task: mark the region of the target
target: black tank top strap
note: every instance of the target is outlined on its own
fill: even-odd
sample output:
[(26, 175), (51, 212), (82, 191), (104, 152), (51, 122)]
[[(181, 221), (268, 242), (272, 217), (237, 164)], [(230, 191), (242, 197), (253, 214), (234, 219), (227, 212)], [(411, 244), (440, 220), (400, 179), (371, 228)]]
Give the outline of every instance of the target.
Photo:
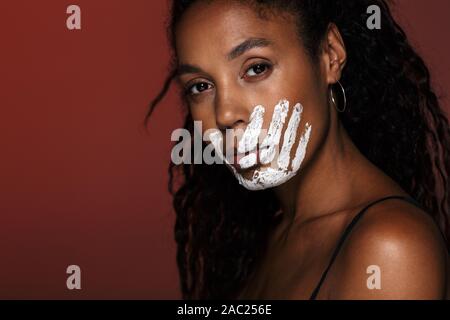
[(355, 216), (345, 229), (339, 240), (337, 245), (333, 253), (329, 263), (327, 267), (323, 273), (319, 282), (314, 290), (311, 295), (310, 300), (315, 300), (328, 272), (337, 256), (345, 240), (350, 233), (353, 228), (356, 224), (363, 216), (369, 207), (383, 201), (390, 199), (401, 199), (407, 201), (416, 206), (422, 208), (418, 202), (412, 198), (407, 196), (395, 195), (390, 195), (392, 196), (387, 196), (376, 200), (372, 202), (367, 205), (359, 212)]

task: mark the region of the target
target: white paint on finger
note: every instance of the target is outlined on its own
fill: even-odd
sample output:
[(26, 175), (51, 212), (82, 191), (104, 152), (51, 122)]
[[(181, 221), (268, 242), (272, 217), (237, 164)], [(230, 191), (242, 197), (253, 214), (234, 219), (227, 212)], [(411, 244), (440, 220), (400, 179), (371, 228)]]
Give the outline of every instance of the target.
[(257, 146), (258, 140), (261, 130), (263, 123), (263, 119), (265, 110), (263, 106), (259, 105), (254, 108), (254, 109), (250, 117), (249, 123), (238, 145), (238, 152), (243, 153), (253, 151)]
[(268, 164), (274, 159), (276, 151), (280, 141), (282, 129), (289, 109), (289, 103), (286, 99), (282, 99), (275, 107), (271, 123), (267, 135), (264, 139), (260, 147), (261, 150), (260, 155), (260, 160), (262, 164)]
[(278, 159), (278, 164), (279, 168), (284, 170), (288, 169), (288, 167), (290, 160), (290, 156), (291, 150), (294, 144), (297, 133), (297, 131), (301, 118), (301, 114), (303, 110), (301, 104), (297, 103), (294, 108), (286, 130), (284, 134), (283, 145), (280, 153)]

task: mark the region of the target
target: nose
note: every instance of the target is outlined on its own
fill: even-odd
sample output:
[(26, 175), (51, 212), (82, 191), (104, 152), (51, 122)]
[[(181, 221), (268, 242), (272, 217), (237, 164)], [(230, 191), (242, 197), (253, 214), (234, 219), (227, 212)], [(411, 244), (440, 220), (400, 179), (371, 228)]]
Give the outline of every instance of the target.
[(231, 129), (236, 129), (239, 127), (245, 129), (245, 127), (248, 122), (250, 114), (248, 106), (242, 101), (242, 97), (237, 96), (231, 96), (231, 94), (222, 94), (216, 96), (216, 104), (215, 108), (216, 116), (216, 122), (218, 129), (222, 130)]

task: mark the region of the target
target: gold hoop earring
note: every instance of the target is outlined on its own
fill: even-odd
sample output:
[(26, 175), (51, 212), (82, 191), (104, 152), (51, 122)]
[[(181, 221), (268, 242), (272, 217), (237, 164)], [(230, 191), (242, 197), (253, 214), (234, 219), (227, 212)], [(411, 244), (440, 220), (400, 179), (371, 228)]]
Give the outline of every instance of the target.
[(346, 109), (346, 107), (347, 103), (345, 90), (340, 81), (337, 81), (337, 83), (340, 87), (341, 95), (340, 99), (341, 98), (343, 105), (342, 109), (341, 107), (340, 109), (336, 100), (335, 95), (334, 85), (331, 86), (331, 100), (335, 107), (338, 112), (343, 113)]

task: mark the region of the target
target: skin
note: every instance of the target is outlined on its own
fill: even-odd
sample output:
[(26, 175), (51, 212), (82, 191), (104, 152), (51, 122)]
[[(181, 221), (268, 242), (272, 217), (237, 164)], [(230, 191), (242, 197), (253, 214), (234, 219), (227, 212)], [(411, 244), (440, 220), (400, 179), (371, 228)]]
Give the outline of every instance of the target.
[[(249, 279), (238, 298), (257, 299), (308, 299), (326, 267), (339, 238), (351, 219), (368, 203), (387, 195), (408, 195), (402, 188), (363, 156), (354, 145), (340, 122), (334, 105), (330, 102), (329, 87), (340, 79), (347, 60), (345, 45), (337, 27), (331, 24), (326, 34), (317, 65), (312, 62), (296, 32), (292, 17), (278, 14), (262, 20), (250, 7), (227, 1), (215, 1), (209, 4), (199, 1), (187, 10), (176, 29), (176, 49), (181, 72), (178, 78), (180, 86), (188, 91), (187, 100), (194, 120), (203, 121), (203, 129), (245, 129), (254, 106), (260, 104), (266, 107), (263, 128), (268, 129), (274, 106), (284, 96), (292, 103), (301, 102), (304, 108), (299, 130), (303, 130), (305, 122), (310, 122), (313, 128), (305, 158), (298, 174), (286, 183), (274, 189), (282, 205), (281, 222), (272, 230), (266, 254)], [(356, 226), (342, 248), (319, 293), (317, 299), (440, 299), (448, 297), (450, 285), (447, 279), (449, 262), (444, 243), (437, 227), (426, 212), (402, 200), (391, 199), (372, 206)], [(237, 45), (250, 38), (268, 39), (272, 45), (252, 48), (231, 60), (226, 55)], [(368, 290), (366, 283), (369, 274), (365, 272), (369, 265), (378, 265), (381, 270), (381, 290)], [(251, 69), (252, 64), (270, 63), (271, 67)], [(253, 171), (243, 172), (249, 178)], [(191, 68), (181, 67), (189, 64)]]

